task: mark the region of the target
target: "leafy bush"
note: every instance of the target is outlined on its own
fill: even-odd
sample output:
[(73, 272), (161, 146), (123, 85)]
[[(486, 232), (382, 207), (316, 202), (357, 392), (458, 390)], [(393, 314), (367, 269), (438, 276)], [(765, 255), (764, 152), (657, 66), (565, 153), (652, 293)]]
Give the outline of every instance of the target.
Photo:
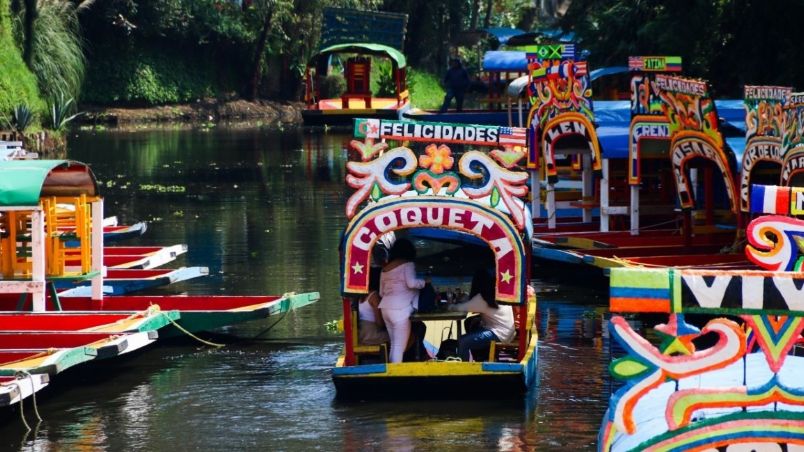
[(44, 104), (40, 97), (36, 79), (23, 62), (19, 49), (13, 39), (11, 32), (11, 26), (9, 0), (0, 0), (0, 112), (9, 113), (18, 105), (23, 104), (27, 105), (34, 111), (44, 111)]
[[(101, 104), (148, 105), (159, 105), (194, 101), (201, 98), (215, 95), (214, 83), (215, 75), (211, 64), (204, 61), (193, 61), (192, 56), (184, 56), (160, 53), (159, 49), (135, 51), (121, 50), (116, 55), (115, 59), (105, 58), (90, 62), (83, 94), (83, 101)], [(103, 53), (114, 54), (107, 51)]]
[(328, 98), (339, 98), (346, 90), (346, 82), (342, 74), (329, 74), (321, 81), (321, 85), (319, 89), (320, 97), (325, 99)]
[(393, 71), (393, 66), (391, 62), (386, 59), (379, 59), (375, 58), (372, 60), (371, 81), (371, 89), (374, 96), (379, 97), (396, 97), (396, 86)]
[(13, 111), (10, 120), (8, 121), (11, 128), (21, 133), (25, 131), (34, 121), (34, 112), (27, 106), (22, 104), (15, 107)]
[(61, 130), (74, 119), (82, 114), (81, 112), (72, 115), (68, 115), (75, 106), (73, 97), (66, 98), (63, 92), (56, 97), (51, 106), (50, 112), (51, 128), (57, 131)]
[[(85, 59), (82, 47), (77, 14), (78, 10), (86, 8), (91, 4), (92, 0), (83, 0), (75, 3), (67, 0), (36, 0), (37, 9), (32, 32), (30, 69), (37, 78), (40, 91), (46, 100), (53, 101), (63, 92), (74, 98), (79, 96), (85, 70)], [(25, 10), (21, 9), (14, 21), (19, 43), (24, 40), (22, 33)]]
[(408, 82), (408, 88), (411, 94), (411, 104), (415, 107), (426, 109), (435, 109), (440, 107), (443, 102), (445, 92), (441, 86), (439, 77), (433, 74), (416, 70), (409, 68), (407, 80)]

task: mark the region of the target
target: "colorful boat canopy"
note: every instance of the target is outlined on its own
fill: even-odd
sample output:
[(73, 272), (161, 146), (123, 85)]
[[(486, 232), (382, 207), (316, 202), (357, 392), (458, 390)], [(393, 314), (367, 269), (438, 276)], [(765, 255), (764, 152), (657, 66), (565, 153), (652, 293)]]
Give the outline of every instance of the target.
[(527, 53), (523, 51), (489, 51), (484, 54), (482, 65), (482, 71), (488, 71), (511, 72), (526, 72), (528, 66)]
[(525, 302), (527, 266), (525, 245), (517, 229), (508, 217), (496, 209), (470, 199), (450, 198), (435, 196), (418, 196), (412, 197), (389, 198), (372, 204), (358, 213), (350, 222), (343, 235), (341, 247), (344, 251), (341, 260), (342, 294), (364, 294), (369, 292), (369, 270), (371, 266), (372, 249), (383, 235), (397, 230), (415, 228), (426, 228), (445, 229), (478, 237), (490, 246), (494, 254), (496, 270), (496, 300), (503, 303), (518, 304)]
[(346, 44), (338, 44), (327, 47), (321, 50), (311, 58), (310, 65), (314, 64), (314, 62), (320, 58), (331, 54), (338, 53), (376, 54), (386, 56), (396, 63), (399, 69), (406, 67), (406, 57), (398, 50), (386, 45), (371, 43), (350, 43)]
[(322, 49), (338, 44), (371, 42), (388, 46), (400, 50), (404, 48), (405, 37), (407, 29), (407, 14), (375, 11), (370, 11), (342, 8), (326, 7), (323, 12), (323, 24), (320, 45)]
[(787, 97), (793, 90), (789, 87), (761, 86), (746, 85), (744, 89), (746, 136), (745, 149), (741, 157), (740, 174), (740, 204), (742, 212), (747, 212), (749, 208), (752, 170), (761, 162), (772, 164), (776, 175), (780, 174), (783, 163), (782, 154), (782, 138), (784, 131), (784, 118), (783, 105)]
[(801, 132), (804, 127), (804, 94), (803, 92), (789, 94), (783, 108), (785, 117), (784, 126), (784, 132), (782, 140), (782, 151), (783, 163), (781, 177), (781, 185), (794, 185), (794, 179), (798, 175), (804, 172), (804, 136)]
[(83, 163), (65, 160), (13, 160), (11, 161), (0, 161), (0, 207), (9, 207), (38, 206), (40, 197), (47, 196), (77, 196), (81, 195), (96, 196), (98, 192), (95, 177), (89, 167)]
[[(529, 247), (532, 222), (524, 199), (528, 192), (527, 183), (529, 176), (520, 163), (526, 156), (526, 129), (518, 128), (441, 123), (390, 121), (375, 119), (356, 119), (346, 182), (354, 191), (346, 202), (346, 217), (351, 220), (342, 238), (342, 290), (344, 294), (363, 294), (368, 292), (368, 270), (371, 264), (371, 250), (382, 237), (392, 231), (416, 228), (438, 229), (478, 238), (490, 247), (494, 255), (497, 269), (497, 301), (516, 304), (524, 302)], [(397, 147), (389, 149), (387, 140), (402, 143)]]

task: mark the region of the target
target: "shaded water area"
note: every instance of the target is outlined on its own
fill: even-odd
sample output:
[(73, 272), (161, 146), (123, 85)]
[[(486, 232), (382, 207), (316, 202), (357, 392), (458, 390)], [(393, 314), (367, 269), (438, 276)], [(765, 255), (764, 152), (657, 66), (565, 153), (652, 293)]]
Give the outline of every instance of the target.
[[(341, 450), (518, 450), (593, 450), (610, 389), (607, 374), (609, 348), (602, 321), (606, 303), (604, 291), (555, 284), (534, 272), (539, 301), (539, 366), (537, 387), (520, 401), (461, 401), (337, 402), (329, 371), (342, 347), (338, 336), (328, 332), (324, 324), (341, 316), (338, 273), (338, 240), (345, 223), (344, 204), (347, 194), (344, 178), (348, 136), (300, 131), (287, 132), (217, 128), (210, 130), (183, 130), (78, 132), (70, 137), (69, 158), (90, 163), (102, 184), (108, 215), (117, 215), (122, 223), (149, 220), (148, 234), (125, 244), (188, 244), (189, 252), (172, 265), (208, 265), (211, 276), (172, 287), (167, 293), (216, 294), (279, 294), (289, 291), (320, 291), (320, 302), (289, 314), (274, 326), (276, 317), (239, 326), (214, 337), (229, 344), (222, 350), (186, 342), (162, 344), (126, 357), (69, 370), (39, 395), (39, 410), (46, 421), (27, 435), (16, 411), (0, 412), (0, 448), (15, 450)], [(241, 337), (258, 339), (233, 340), (229, 333)], [(32, 419), (30, 401), (24, 413)]]

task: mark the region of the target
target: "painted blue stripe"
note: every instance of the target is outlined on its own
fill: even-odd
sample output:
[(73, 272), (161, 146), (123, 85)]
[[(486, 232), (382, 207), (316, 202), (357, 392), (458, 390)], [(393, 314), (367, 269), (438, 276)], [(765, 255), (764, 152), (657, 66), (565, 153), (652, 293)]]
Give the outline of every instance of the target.
[(336, 367), (332, 369), (333, 376), (348, 375), (364, 375), (382, 373), (386, 372), (386, 364), (372, 364), (370, 365), (364, 365), (340, 367)]
[(564, 250), (555, 249), (536, 246), (533, 249), (533, 256), (539, 257), (543, 259), (574, 264), (579, 264), (583, 261), (580, 255)]
[(764, 199), (765, 187), (764, 185), (752, 185), (751, 191), (750, 204), (750, 211), (753, 213), (765, 213)]
[(523, 365), (519, 363), (510, 363), (488, 362), (482, 362), (482, 370), (489, 372), (524, 372)]
[(662, 299), (669, 299), (670, 295), (670, 291), (669, 288), (658, 289), (652, 288), (615, 287), (610, 287), (610, 298), (639, 298)]

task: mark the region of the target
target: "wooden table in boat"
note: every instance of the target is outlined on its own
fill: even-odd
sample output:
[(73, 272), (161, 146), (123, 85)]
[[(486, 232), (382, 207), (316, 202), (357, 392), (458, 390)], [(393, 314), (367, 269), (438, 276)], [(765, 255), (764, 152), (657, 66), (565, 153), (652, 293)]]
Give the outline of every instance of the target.
[(457, 337), (461, 337), (462, 331), (461, 320), (464, 320), (467, 316), (467, 312), (453, 311), (438, 311), (426, 313), (415, 312), (410, 316), (411, 321), (455, 321), (457, 326)]

